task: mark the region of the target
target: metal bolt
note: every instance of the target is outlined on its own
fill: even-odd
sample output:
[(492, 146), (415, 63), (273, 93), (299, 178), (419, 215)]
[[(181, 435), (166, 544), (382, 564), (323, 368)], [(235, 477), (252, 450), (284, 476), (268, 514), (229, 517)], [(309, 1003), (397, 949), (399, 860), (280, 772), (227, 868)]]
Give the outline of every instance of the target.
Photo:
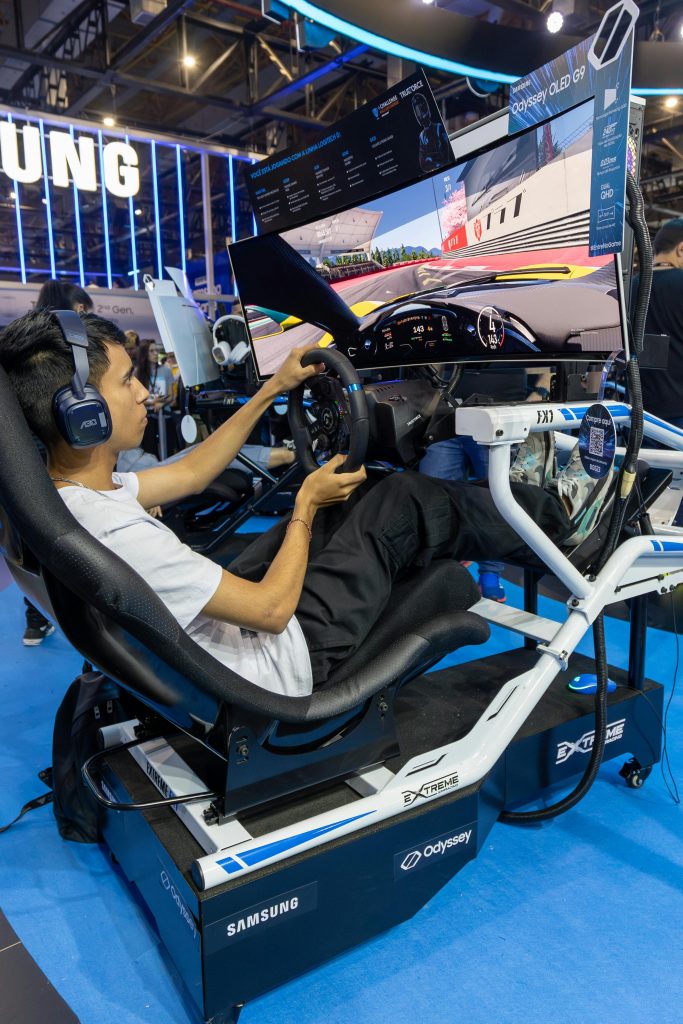
[(578, 607), (579, 603), (579, 600), (575, 598), (573, 598), (570, 603), (572, 607)]
[(499, 437), (503, 436), (503, 432), (504, 433), (502, 429), (497, 429), (495, 433), (496, 438), (497, 437)]
[(237, 748), (237, 752), (239, 756), (244, 758), (248, 758), (249, 753), (249, 749), (247, 743), (241, 743)]

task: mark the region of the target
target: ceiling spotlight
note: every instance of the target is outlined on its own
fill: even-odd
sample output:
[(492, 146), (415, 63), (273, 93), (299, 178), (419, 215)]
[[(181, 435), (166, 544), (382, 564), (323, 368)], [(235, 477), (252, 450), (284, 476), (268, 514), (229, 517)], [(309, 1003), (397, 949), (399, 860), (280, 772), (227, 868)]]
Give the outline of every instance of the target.
[(436, 1), (434, 0), (422, 0), (423, 4), (428, 5), (428, 4), (432, 4)]
[(665, 108), (670, 109), (675, 109), (678, 105), (679, 100), (677, 96), (668, 96), (665, 100), (664, 104)]
[(682, 22), (679, 28), (679, 34), (683, 39), (683, 22)]
[(559, 32), (563, 28), (564, 16), (558, 11), (552, 11), (548, 17), (546, 22), (548, 31), (553, 34)]
[(141, 216), (143, 211), (142, 210), (142, 209), (138, 207), (136, 208), (135, 208), (134, 212), (136, 216)]
[(9, 195), (11, 200), (12, 199), (13, 200), (17, 198), (17, 195), (15, 191), (14, 190), (9, 192), (11, 193)]
[(182, 59), (182, 64), (187, 68), (194, 68), (197, 62), (195, 57), (190, 54), (186, 54)]
[(107, 116), (103, 118), (103, 122), (104, 126), (110, 128), (115, 126), (115, 119), (111, 116)]
[(41, 200), (41, 203), (45, 205), (47, 205), (47, 200), (44, 196)]

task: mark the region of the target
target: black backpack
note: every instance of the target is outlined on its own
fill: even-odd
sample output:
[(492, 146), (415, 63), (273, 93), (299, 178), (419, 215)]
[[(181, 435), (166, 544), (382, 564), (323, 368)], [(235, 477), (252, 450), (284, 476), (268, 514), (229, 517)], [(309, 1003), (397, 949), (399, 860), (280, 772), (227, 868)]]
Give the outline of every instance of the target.
[(100, 672), (92, 671), (90, 666), (84, 665), (85, 671), (72, 682), (63, 699), (56, 714), (53, 736), (52, 763), (53, 807), (60, 835), (65, 839), (86, 843), (97, 843), (100, 837), (100, 817), (102, 809), (90, 792), (82, 779), (81, 768), (85, 761), (99, 750), (98, 733), (100, 728), (124, 721), (131, 716), (124, 712), (119, 687)]
[(28, 802), (13, 821), (0, 829), (0, 833), (6, 831), (28, 811), (52, 801), (59, 832), (64, 839), (86, 843), (97, 843), (100, 838), (101, 808), (82, 780), (81, 769), (85, 761), (99, 750), (98, 733), (100, 728), (126, 720), (132, 716), (125, 712), (118, 685), (86, 663), (83, 672), (70, 685), (57, 711), (53, 734), (52, 768), (42, 771), (39, 777), (52, 791)]

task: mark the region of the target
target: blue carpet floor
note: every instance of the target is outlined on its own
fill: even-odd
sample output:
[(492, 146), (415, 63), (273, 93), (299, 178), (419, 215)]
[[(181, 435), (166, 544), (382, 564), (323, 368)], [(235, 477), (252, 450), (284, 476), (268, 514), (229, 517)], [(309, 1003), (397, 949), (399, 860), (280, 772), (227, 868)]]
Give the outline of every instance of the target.
[[(592, 791), (580, 806), (560, 819), (530, 830), (496, 824), (479, 856), (409, 922), (245, 1007), (242, 1024), (442, 1024), (489, 1024), (594, 1021), (603, 1024), (680, 1024), (683, 1019), (683, 809), (673, 804), (657, 768), (642, 791), (627, 790), (618, 774), (619, 761), (604, 766)], [(41, 808), (0, 838), (0, 906), (40, 967), (85, 1024), (189, 1024), (193, 1022), (156, 934), (101, 848), (65, 843), (58, 837), (50, 808)], [(65, 688), (80, 669), (80, 659), (58, 632), (37, 649), (22, 648), (23, 608), (20, 595), (13, 584), (0, 591), (0, 823), (9, 820), (26, 800), (43, 791), (35, 774), (49, 763), (52, 719)], [(676, 654), (675, 639), (650, 629), (647, 672), (671, 689)], [(683, 780), (683, 684), (681, 680), (669, 714), (669, 753), (680, 788)], [(613, 665), (624, 666), (628, 648), (625, 623), (608, 620), (608, 656)], [(489, 651), (510, 647), (509, 635), (495, 631)], [(511, 602), (519, 603), (519, 588), (508, 586)], [(558, 608), (542, 601), (541, 613), (550, 614)]]

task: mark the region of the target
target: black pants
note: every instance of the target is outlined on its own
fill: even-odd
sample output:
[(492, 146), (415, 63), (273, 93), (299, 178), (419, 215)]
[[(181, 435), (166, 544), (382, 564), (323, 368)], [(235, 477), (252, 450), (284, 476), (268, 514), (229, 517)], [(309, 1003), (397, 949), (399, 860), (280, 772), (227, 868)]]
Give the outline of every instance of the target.
[[(311, 657), (314, 685), (325, 681), (333, 667), (350, 656), (360, 646), (388, 603), (393, 583), (409, 570), (428, 565), (435, 558), (516, 560), (532, 557), (528, 548), (497, 511), (487, 487), (463, 482), (443, 481), (409, 471), (365, 483), (346, 503), (320, 510), (315, 518), (308, 566), (296, 615), (304, 633)], [(515, 499), (552, 540), (561, 538), (569, 528), (567, 514), (557, 496), (531, 485), (511, 484)], [(261, 580), (281, 545), (288, 522), (288, 517), (251, 544), (229, 565), (229, 570), (244, 579)]]

